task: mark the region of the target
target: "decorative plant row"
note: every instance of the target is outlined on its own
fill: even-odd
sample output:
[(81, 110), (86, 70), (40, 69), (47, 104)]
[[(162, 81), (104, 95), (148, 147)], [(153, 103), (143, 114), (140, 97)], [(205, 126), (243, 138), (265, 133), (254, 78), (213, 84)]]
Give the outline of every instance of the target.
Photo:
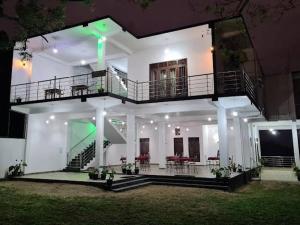
[(21, 160), (18, 164), (18, 160), (16, 160), (16, 164), (11, 166), (9, 166), (8, 171), (7, 169), (6, 176), (4, 177), (8, 178), (12, 178), (18, 176), (23, 176), (24, 174), (24, 169), (27, 165), (26, 163)]
[(114, 176), (116, 173), (114, 169), (108, 169), (110, 168), (103, 166), (105, 167), (101, 167), (100, 170), (95, 168), (91, 171), (89, 173), (89, 178), (93, 180), (99, 180), (97, 179), (106, 180), (107, 188), (110, 190), (112, 186), (114, 178)]

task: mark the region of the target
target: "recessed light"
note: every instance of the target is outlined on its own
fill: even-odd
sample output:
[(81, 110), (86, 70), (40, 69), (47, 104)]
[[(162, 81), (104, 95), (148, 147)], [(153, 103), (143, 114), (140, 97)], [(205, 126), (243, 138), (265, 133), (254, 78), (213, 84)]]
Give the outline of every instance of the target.
[(208, 121), (212, 121), (212, 118), (210, 117), (209, 116)]
[(50, 118), (52, 120), (54, 120), (55, 119), (55, 115), (51, 115)]
[(104, 115), (102, 116), (105, 116), (107, 115), (107, 112), (105, 111), (104, 110), (102, 114)]
[(82, 60), (80, 61), (81, 65), (85, 65), (86, 63), (86, 61), (84, 60)]
[(67, 127), (68, 123), (69, 122), (64, 122), (64, 126), (65, 124)]
[(48, 124), (51, 122), (48, 120), (46, 120), (45, 123)]
[(233, 111), (232, 114), (232, 116), (236, 116), (234, 117), (238, 116), (238, 112), (237, 111)]
[(153, 129), (157, 130), (159, 128), (156, 127)]
[(153, 124), (155, 122), (152, 120), (150, 120), (150, 123)]
[(124, 126), (125, 124), (125, 122), (123, 120), (121, 124)]
[(180, 126), (175, 127), (178, 129), (180, 129)]
[(189, 130), (189, 128), (186, 128), (187, 133)]
[(165, 119), (169, 120), (167, 119), (169, 119), (169, 115), (165, 115)]
[(247, 120), (249, 119), (245, 118), (242, 120), (246, 123), (249, 121)]
[(109, 119), (110, 124), (112, 121), (112, 119)]
[(168, 54), (170, 51), (167, 47), (164, 51), (165, 54)]
[(53, 48), (52, 51), (55, 55), (56, 54), (58, 53), (58, 49), (57, 48)]
[(145, 126), (145, 125), (143, 125), (142, 127), (144, 130)]
[(168, 124), (168, 128), (172, 127), (171, 126), (171, 124)]
[(104, 42), (108, 39), (104, 36), (102, 38), (103, 43)]
[(97, 117), (92, 117), (92, 121), (93, 119), (95, 122), (96, 118)]
[(229, 129), (234, 130), (234, 127), (232, 126), (229, 127), (231, 128)]

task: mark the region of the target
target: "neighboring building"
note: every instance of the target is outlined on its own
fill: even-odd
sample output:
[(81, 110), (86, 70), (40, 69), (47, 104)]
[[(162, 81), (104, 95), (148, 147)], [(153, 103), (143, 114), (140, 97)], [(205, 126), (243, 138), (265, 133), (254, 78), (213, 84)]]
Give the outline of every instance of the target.
[[(28, 48), (33, 54), (32, 60), (24, 63), (19, 59), (18, 52), (14, 52), (11, 94), (11, 102), (12, 110), (26, 115), (26, 125), (24, 129), (25, 145), (24, 155), (18, 153), (27, 163), (26, 173), (31, 173), (61, 170), (67, 167), (85, 169), (92, 166), (120, 165), (120, 159), (125, 157), (128, 163), (134, 163), (135, 157), (150, 155), (150, 164), (158, 164), (160, 168), (166, 168), (168, 157), (179, 155), (189, 157), (198, 165), (207, 165), (214, 158), (219, 160), (221, 166), (227, 166), (232, 162), (242, 165), (243, 169), (255, 168), (262, 157), (269, 166), (291, 166), (294, 162), (299, 166), (299, 121), (289, 121), (266, 122), (266, 117), (273, 119), (266, 106), (271, 104), (263, 88), (270, 88), (264, 79), (261, 66), (252, 45), (242, 19), (237, 18), (144, 37), (137, 38), (109, 17), (91, 23), (44, 35), (49, 40), (49, 44), (40, 37), (29, 38)], [(294, 72), (293, 77), (294, 91), (298, 91), (298, 73)], [(286, 146), (281, 148), (274, 144), (278, 140)], [(295, 108), (299, 109), (297, 97), (295, 97)]]

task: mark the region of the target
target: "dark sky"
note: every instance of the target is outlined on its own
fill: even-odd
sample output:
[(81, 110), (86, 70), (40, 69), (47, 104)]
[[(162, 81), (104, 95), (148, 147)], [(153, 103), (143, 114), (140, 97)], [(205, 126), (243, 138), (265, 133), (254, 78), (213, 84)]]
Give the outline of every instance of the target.
[[(137, 37), (141, 37), (156, 33), (163, 32), (183, 27), (186, 27), (218, 19), (219, 15), (208, 11), (203, 8), (209, 4), (219, 0), (156, 0), (150, 7), (145, 10), (134, 4), (129, 0), (95, 0), (95, 5), (91, 8), (80, 3), (76, 2), (69, 3), (66, 12), (67, 13), (66, 22), (68, 26), (103, 17), (109, 16)], [(263, 68), (265, 75), (281, 73), (288, 73), (292, 71), (300, 70), (300, 0), (295, 0), (296, 7), (284, 12), (282, 16), (279, 16), (282, 11), (277, 3), (284, 3), (283, 7), (287, 7), (290, 0), (250, 0), (249, 2), (254, 5), (259, 4), (268, 9), (271, 16), (261, 22), (250, 14), (252, 8), (247, 6), (243, 10), (242, 14), (244, 18), (257, 54)], [(0, 29), (3, 29), (12, 34), (18, 30), (15, 24), (4, 19), (0, 19)], [(14, 5), (17, 0), (7, 0), (5, 4), (6, 13), (13, 15), (14, 11)], [(56, 4), (56, 0), (50, 1), (46, 0), (46, 4)], [(227, 12), (231, 11), (232, 7), (236, 7), (236, 4), (226, 8)]]

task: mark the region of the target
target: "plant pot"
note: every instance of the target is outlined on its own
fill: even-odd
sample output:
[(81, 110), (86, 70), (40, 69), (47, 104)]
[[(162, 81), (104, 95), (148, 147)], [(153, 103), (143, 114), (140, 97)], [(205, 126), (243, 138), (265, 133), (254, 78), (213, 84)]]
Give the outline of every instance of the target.
[(113, 180), (109, 179), (107, 181), (107, 189), (110, 190), (112, 189)]
[(17, 103), (21, 103), (22, 101), (22, 99), (21, 98), (17, 98), (16, 101)]
[(136, 175), (139, 174), (139, 168), (137, 168), (136, 167), (135, 172)]
[(126, 168), (122, 168), (122, 173), (125, 174), (126, 174), (127, 170), (126, 172)]
[(237, 172), (237, 169), (235, 168), (233, 168), (233, 172)]
[(216, 179), (221, 179), (221, 177), (222, 175), (217, 173), (216, 175)]
[(241, 173), (242, 171), (242, 169), (238, 169), (238, 172)]
[(100, 178), (101, 180), (105, 180), (106, 178), (106, 174), (101, 174)]
[(99, 178), (99, 174), (90, 173), (89, 176), (89, 178), (93, 180), (97, 180)]
[(132, 175), (132, 171), (130, 170), (126, 170), (126, 174), (128, 175)]
[(104, 89), (98, 89), (98, 92), (99, 94), (104, 92)]

